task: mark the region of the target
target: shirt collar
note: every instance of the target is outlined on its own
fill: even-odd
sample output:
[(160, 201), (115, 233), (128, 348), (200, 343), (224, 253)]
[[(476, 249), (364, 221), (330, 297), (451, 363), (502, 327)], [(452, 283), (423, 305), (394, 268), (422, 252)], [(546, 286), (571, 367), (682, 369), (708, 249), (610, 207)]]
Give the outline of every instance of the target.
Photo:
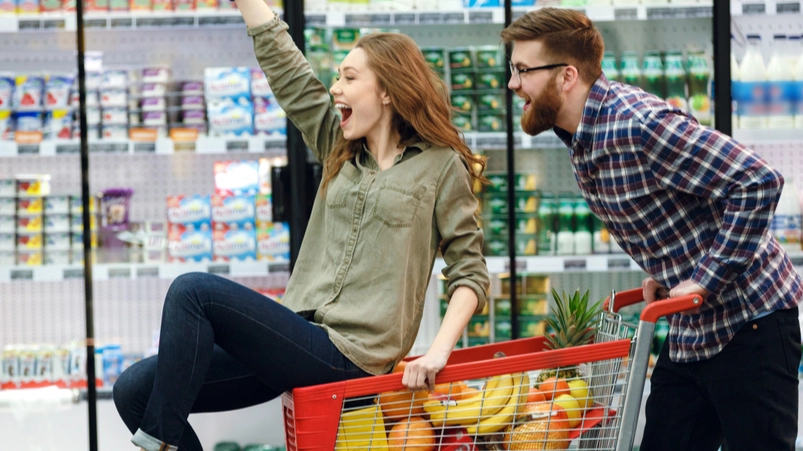
[(574, 135), (558, 127), (552, 127), (555, 134), (564, 142), (571, 152), (583, 149), (590, 149), (592, 145), (594, 136), (593, 129), (597, 122), (601, 108), (607, 95), (610, 85), (604, 74), (601, 74), (592, 86), (585, 104), (580, 122)]
[[(363, 139), (362, 149), (356, 160), (358, 166), (362, 169), (369, 169), (378, 170), (378, 164), (373, 156), (370, 152), (364, 140)], [(415, 150), (422, 152), (431, 148), (431, 144), (421, 141), (414, 141), (403, 149), (402, 153), (397, 156), (394, 161), (394, 164), (400, 162), (410, 150)]]

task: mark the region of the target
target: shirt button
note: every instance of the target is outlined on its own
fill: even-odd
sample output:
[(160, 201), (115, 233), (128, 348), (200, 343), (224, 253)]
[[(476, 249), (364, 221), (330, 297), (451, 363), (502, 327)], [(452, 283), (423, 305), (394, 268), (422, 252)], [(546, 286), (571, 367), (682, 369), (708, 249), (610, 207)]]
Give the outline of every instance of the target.
[(347, 259), (346, 257), (344, 261), (347, 265), (350, 261), (350, 260), (347, 256)]
[(360, 201), (364, 200), (364, 194), (362, 193), (361, 192), (358, 196), (358, 197)]
[(357, 232), (358, 228), (358, 226), (356, 225), (353, 226), (353, 231), (356, 232)]

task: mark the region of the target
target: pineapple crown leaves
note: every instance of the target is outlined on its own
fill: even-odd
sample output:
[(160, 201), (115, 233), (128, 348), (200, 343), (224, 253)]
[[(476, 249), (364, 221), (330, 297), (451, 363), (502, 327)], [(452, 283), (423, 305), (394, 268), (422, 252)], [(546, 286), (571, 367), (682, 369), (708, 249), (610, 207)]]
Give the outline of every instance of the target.
[(556, 305), (550, 308), (552, 316), (546, 320), (548, 324), (555, 332), (555, 336), (547, 336), (547, 346), (551, 349), (558, 349), (585, 344), (591, 341), (596, 333), (595, 321), (601, 310), (602, 300), (589, 307), (590, 289), (581, 297), (578, 289), (570, 298), (564, 291), (561, 296), (553, 287), (552, 294)]

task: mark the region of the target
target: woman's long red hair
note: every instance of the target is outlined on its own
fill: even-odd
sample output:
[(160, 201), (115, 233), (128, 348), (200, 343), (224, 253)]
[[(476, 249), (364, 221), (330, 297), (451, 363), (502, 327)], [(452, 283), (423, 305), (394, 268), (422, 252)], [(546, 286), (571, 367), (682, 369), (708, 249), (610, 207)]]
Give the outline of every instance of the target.
[[(372, 33), (361, 38), (356, 46), (365, 52), (369, 68), (375, 73), (380, 84), (388, 93), (394, 113), (392, 125), (400, 138), (400, 145), (404, 146), (422, 141), (438, 147), (451, 148), (460, 153), (469, 163), (472, 180), (487, 181), (482, 174), (485, 167), (484, 159), (474, 154), (464, 141), (459, 131), (451, 122), (453, 112), (444, 82), (428, 65), (413, 39), (399, 33)], [(323, 190), (338, 173), (343, 164), (355, 157), (364, 143), (364, 139), (350, 141), (341, 137), (332, 153), (328, 156), (324, 166)]]

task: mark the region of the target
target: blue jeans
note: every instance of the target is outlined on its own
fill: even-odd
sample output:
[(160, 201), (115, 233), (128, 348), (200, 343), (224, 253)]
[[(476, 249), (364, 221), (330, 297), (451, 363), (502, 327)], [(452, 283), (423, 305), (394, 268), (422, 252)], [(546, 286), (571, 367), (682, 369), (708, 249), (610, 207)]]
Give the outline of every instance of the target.
[(178, 277), (168, 290), (163, 310), (158, 355), (138, 362), (125, 371), (113, 387), (114, 402), (121, 418), (134, 435), (133, 443), (149, 451), (176, 450), (199, 451), (203, 448), (187, 420), (190, 413), (215, 412), (243, 408), (266, 402), (293, 388), (369, 376), (348, 359), (331, 343), (326, 332), (283, 306), (250, 289), (224, 278), (203, 273), (193, 273)]

